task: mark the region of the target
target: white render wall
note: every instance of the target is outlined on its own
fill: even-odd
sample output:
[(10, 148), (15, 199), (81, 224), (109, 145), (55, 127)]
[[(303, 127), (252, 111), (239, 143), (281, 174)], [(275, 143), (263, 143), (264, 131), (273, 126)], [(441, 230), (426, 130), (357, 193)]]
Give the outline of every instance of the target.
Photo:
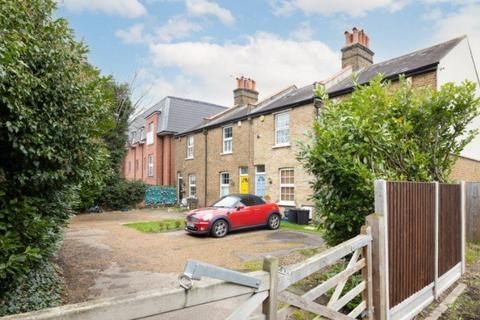
[[(437, 87), (440, 88), (444, 83), (452, 82), (456, 84), (460, 84), (467, 79), (477, 84), (477, 96), (480, 96), (480, 84), (476, 73), (475, 72), (475, 66), (471, 54), (469, 46), (468, 39), (465, 37), (462, 41), (449, 52), (439, 63), (437, 75)], [(464, 157), (480, 161), (480, 135), (479, 133), (470, 144), (465, 147), (461, 154)], [(480, 129), (480, 117), (478, 117), (470, 124), (470, 129)], [(477, 69), (480, 62), (480, 57), (476, 57), (475, 61), (477, 64)]]

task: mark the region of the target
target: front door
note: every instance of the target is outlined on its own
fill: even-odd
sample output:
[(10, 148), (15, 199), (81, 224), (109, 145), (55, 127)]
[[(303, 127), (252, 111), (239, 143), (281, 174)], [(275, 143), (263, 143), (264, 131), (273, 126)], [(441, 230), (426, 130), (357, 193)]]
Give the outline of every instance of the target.
[(265, 178), (266, 180), (265, 173), (265, 166), (263, 165), (258, 165), (256, 166), (255, 183), (255, 195), (256, 195), (263, 198), (265, 195)]
[(177, 188), (178, 202), (179, 204), (183, 203), (181, 202), (183, 198), (184, 188), (183, 182), (183, 178), (181, 174), (182, 173), (178, 173), (177, 178)]

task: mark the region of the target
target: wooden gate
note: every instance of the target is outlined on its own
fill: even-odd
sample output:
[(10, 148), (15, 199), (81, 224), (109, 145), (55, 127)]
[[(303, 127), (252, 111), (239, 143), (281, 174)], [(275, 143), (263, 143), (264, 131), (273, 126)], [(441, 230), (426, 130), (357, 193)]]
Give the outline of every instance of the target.
[[(375, 210), (379, 216), (376, 222), (370, 217), (370, 225), (377, 223), (377, 228), (384, 230), (384, 234), (378, 234), (379, 247), (378, 265), (385, 265), (385, 275), (374, 274), (374, 282), (383, 283), (385, 301), (379, 301), (379, 309), (384, 309), (384, 315), (378, 319), (409, 319), (419, 312), (436, 298), (460, 277), (463, 271), (465, 230), (464, 225), (464, 201), (463, 184), (451, 184), (404, 182), (388, 182), (380, 180), (375, 183)], [(374, 264), (378, 263), (374, 258)]]

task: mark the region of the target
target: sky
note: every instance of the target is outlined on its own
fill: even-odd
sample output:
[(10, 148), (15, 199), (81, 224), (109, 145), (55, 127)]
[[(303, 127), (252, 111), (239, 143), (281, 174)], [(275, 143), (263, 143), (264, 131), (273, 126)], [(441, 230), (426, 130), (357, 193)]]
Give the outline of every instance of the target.
[(113, 75), (117, 81), (131, 83), (133, 90), (133, 101), (141, 99), (140, 106), (146, 108), (168, 95), (200, 100), (232, 107), (236, 77), (243, 76), (255, 79), (261, 100), (293, 84), (300, 87), (329, 77), (341, 68), (341, 49), (344, 44), (344, 32), (355, 27), (363, 29), (370, 39), (370, 49), (375, 52), (374, 62), (379, 62), (459, 36), (467, 34), (478, 66), (480, 62), (480, 0), (283, 0), (232, 0), (228, 1), (212, 0), (59, 0), (56, 16), (67, 18), (78, 39), (85, 42), (89, 49), (89, 61), (107, 75)]

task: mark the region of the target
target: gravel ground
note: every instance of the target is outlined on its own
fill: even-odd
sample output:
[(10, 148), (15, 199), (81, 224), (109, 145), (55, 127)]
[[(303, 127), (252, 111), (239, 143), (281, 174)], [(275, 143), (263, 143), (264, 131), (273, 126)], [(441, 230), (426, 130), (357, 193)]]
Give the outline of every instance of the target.
[(92, 299), (114, 296), (152, 289), (169, 289), (178, 287), (177, 276), (183, 269), (187, 259), (194, 259), (220, 266), (240, 270), (246, 261), (260, 259), (264, 256), (270, 254), (282, 257), (282, 261), (296, 262), (303, 257), (294, 251), (301, 249), (323, 246), (323, 240), (317, 236), (298, 232), (279, 230), (275, 231), (260, 230), (232, 233), (221, 239), (188, 235), (184, 231), (150, 234), (143, 233), (122, 225), (128, 222), (180, 218), (185, 215), (181, 213), (144, 209), (125, 212), (113, 212), (98, 214), (79, 215), (72, 218), (65, 233), (65, 239), (58, 258), (59, 265), (63, 268), (67, 289), (66, 303), (81, 302)]

